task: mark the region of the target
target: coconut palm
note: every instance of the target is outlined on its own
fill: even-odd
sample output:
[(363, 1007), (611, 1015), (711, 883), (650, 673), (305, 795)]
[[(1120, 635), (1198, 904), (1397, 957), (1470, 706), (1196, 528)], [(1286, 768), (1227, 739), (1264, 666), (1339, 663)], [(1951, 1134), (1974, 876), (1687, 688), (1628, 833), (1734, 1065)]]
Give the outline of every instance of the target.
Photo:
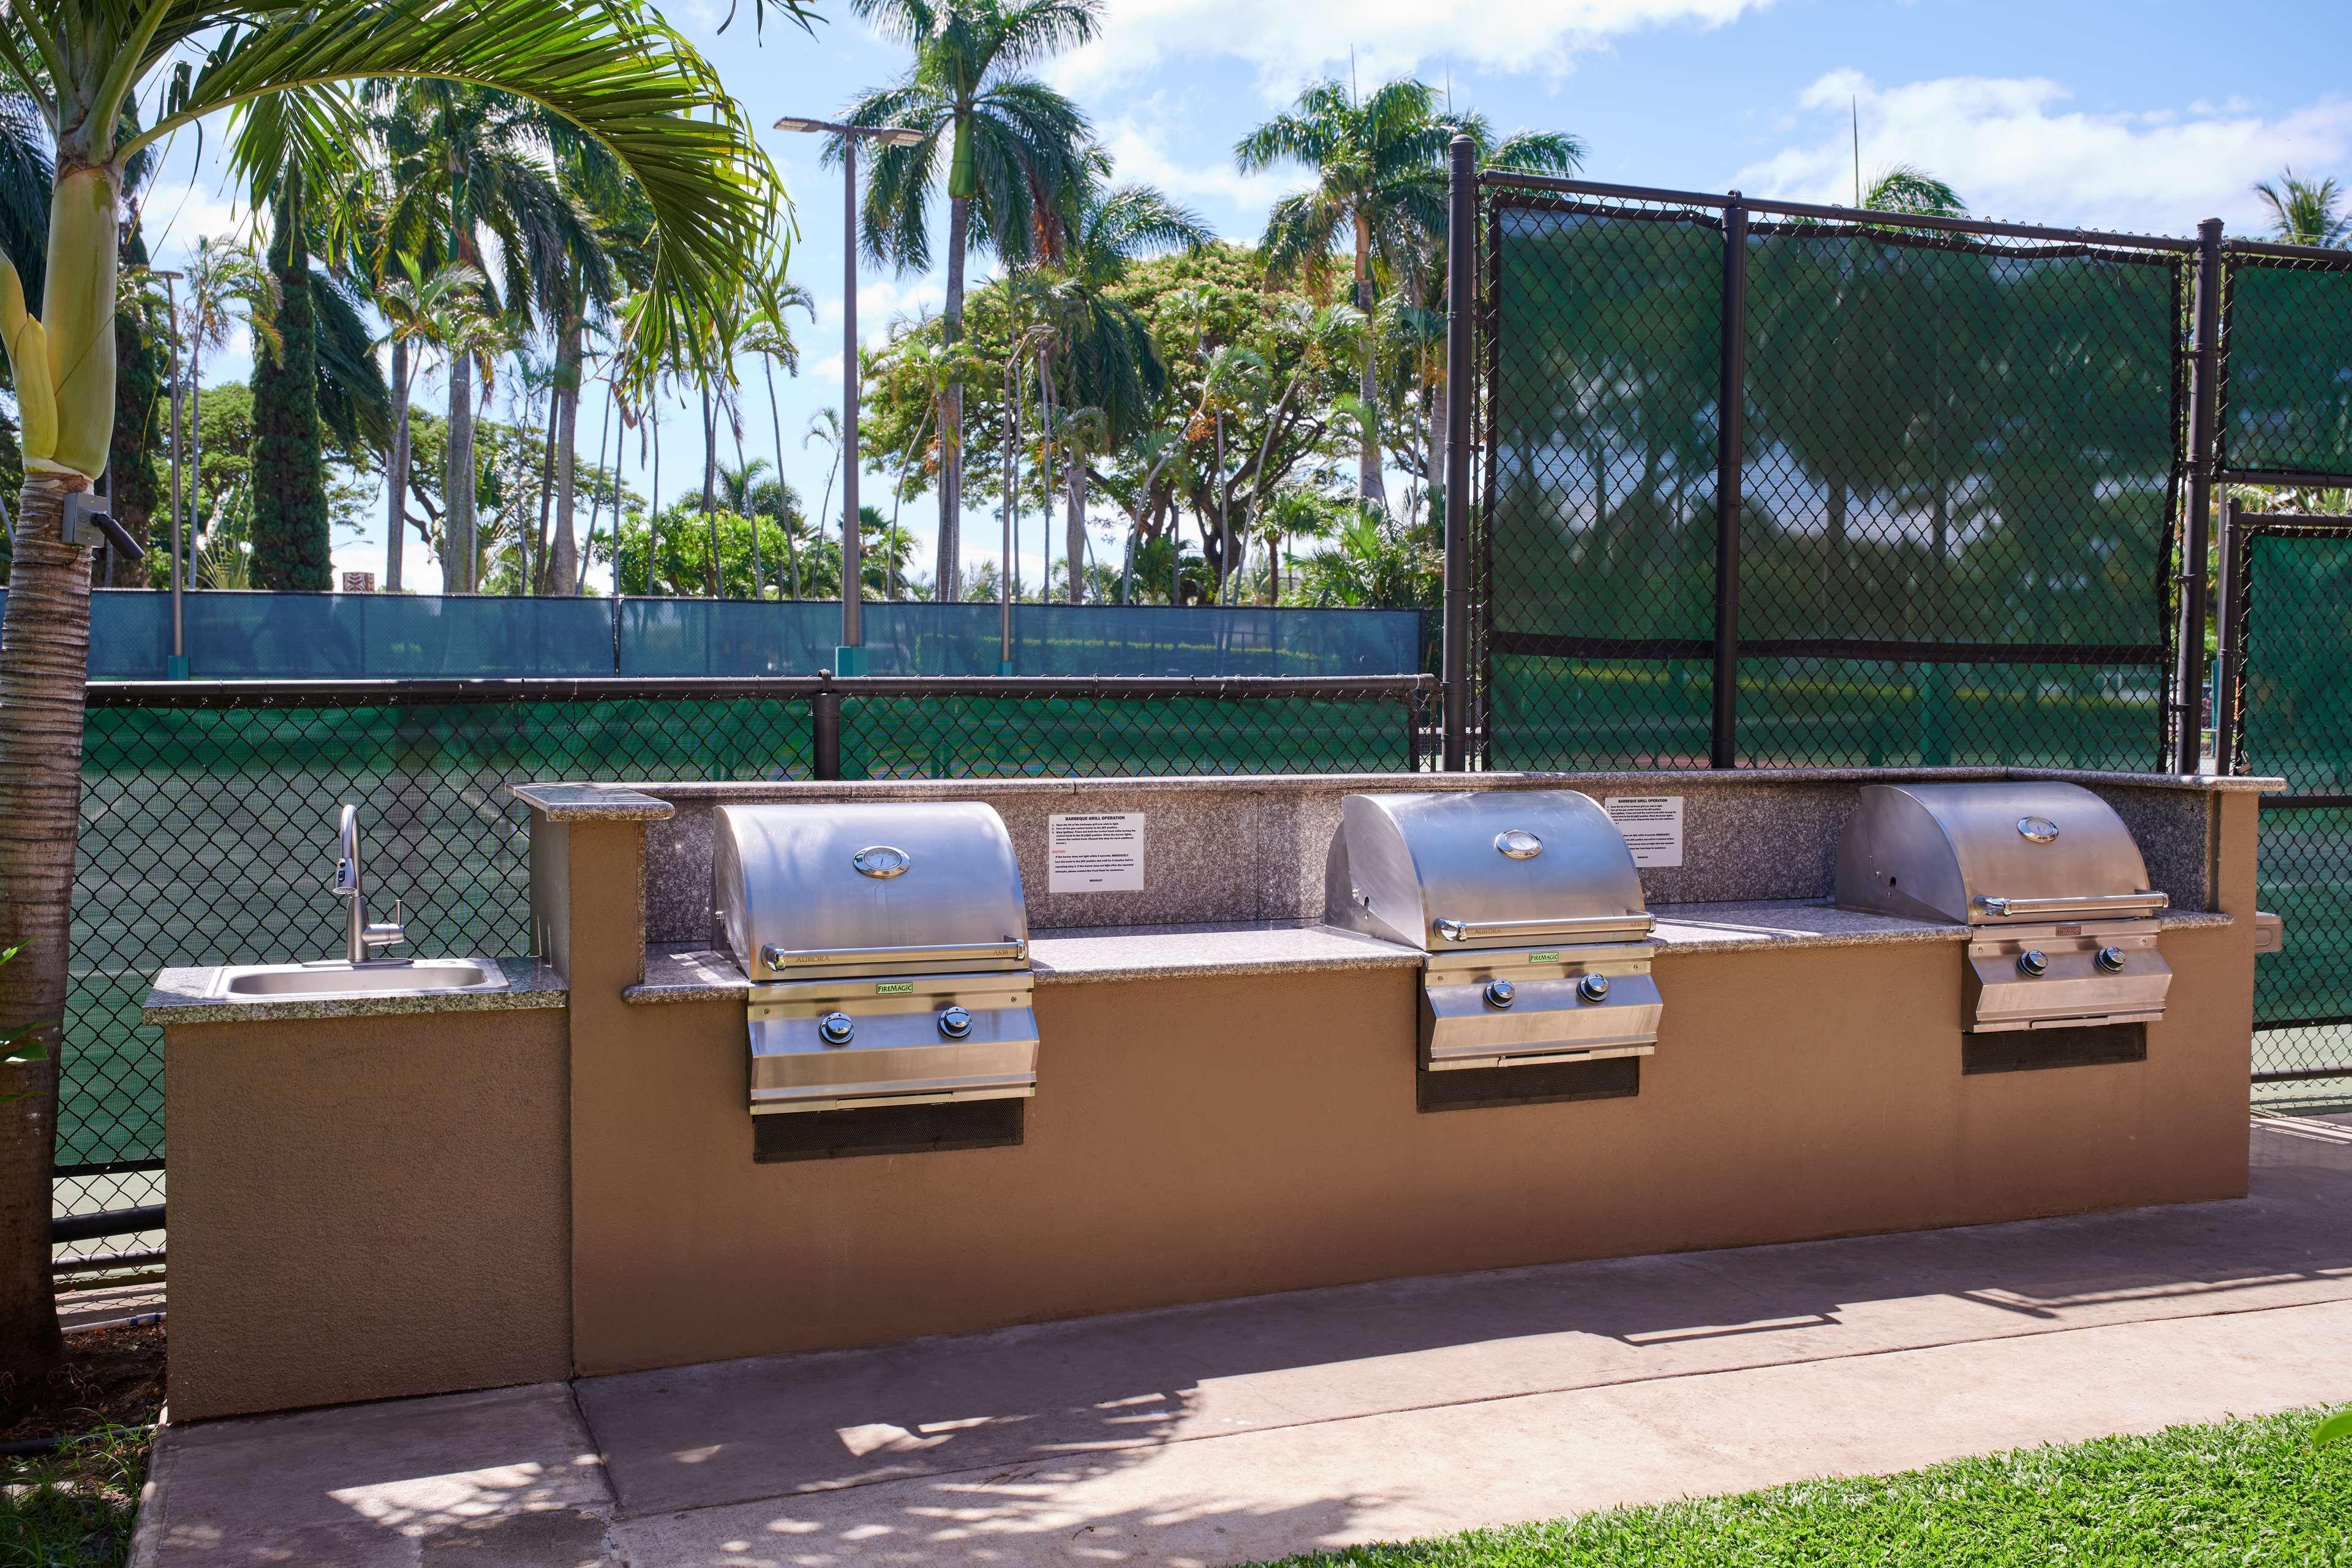
[[(1084, 116), (1065, 96), (1021, 72), (1031, 64), (1093, 39), (1100, 25), (1104, 0), (852, 0), (853, 12), (914, 52), (910, 68), (897, 85), (866, 93), (845, 115), (850, 124), (912, 126), (925, 133), (916, 145), (881, 148), (875, 157), (861, 221), (863, 248), (871, 258), (906, 271), (927, 271), (931, 264), (929, 225), (934, 195), (944, 174), (949, 212), (942, 342), (952, 349), (962, 332), (967, 254), (986, 249), (1013, 263), (1028, 260), (1056, 225), (1058, 204), (1085, 179), (1088, 129)], [(953, 386), (941, 407), (936, 580), (942, 598), (953, 598), (960, 577), (963, 404), (961, 386)], [(827, 163), (839, 163), (843, 149), (837, 137), (826, 147)]]
[(429, 352), (446, 352), (446, 331), (457, 319), (477, 317), (482, 274), (463, 263), (446, 262), (427, 276), (413, 255), (398, 257), (400, 275), (374, 290), (373, 302), (389, 328), (383, 340), (391, 348), (394, 424), (385, 475), (387, 510), (386, 591), (400, 592), (403, 584), (403, 550), (411, 458), (410, 399), (415, 379)]
[[(1573, 137), (1554, 133), (1517, 136), (1496, 143), (1483, 117), (1443, 113), (1429, 85), (1408, 78), (1385, 84), (1360, 100), (1351, 87), (1328, 79), (1305, 89), (1293, 110), (1255, 129), (1235, 146), (1236, 164), (1245, 174), (1294, 163), (1314, 172), (1315, 187), (1276, 203), (1263, 241), (1275, 277), (1303, 274), (1311, 287), (1326, 283), (1334, 250), (1351, 245), (1356, 308), (1369, 318), (1373, 312), (1375, 268), (1409, 280), (1427, 278), (1433, 269), (1423, 258), (1445, 227), (1445, 153), (1454, 134), (1471, 134), (1486, 166), (1535, 173), (1569, 173), (1580, 162), (1583, 148)], [(1359, 460), (1359, 497), (1384, 504), (1377, 419), (1367, 425)], [(1367, 410), (1378, 410), (1376, 356), (1368, 356), (1360, 374), (1360, 395)], [(1421, 303), (1416, 282), (1407, 289)]]
[[(1235, 145), (1235, 161), (1244, 174), (1295, 163), (1314, 172), (1316, 186), (1276, 203), (1263, 241), (1272, 275), (1304, 274), (1311, 286), (1325, 282), (1333, 251), (1344, 242), (1352, 247), (1355, 305), (1369, 318), (1374, 308), (1374, 265), (1401, 272), (1424, 236), (1443, 228), (1444, 188), (1433, 179), (1457, 127), (1436, 111), (1434, 96), (1425, 83), (1405, 79), (1385, 84), (1360, 101), (1349, 87), (1329, 79), (1309, 86), (1292, 110), (1259, 126)], [(1367, 424), (1360, 451), (1358, 493), (1363, 500), (1384, 504), (1377, 420)], [(1360, 372), (1360, 395), (1368, 410), (1377, 405), (1376, 368), (1369, 355)]]
[[(782, 362), (789, 376), (798, 374), (799, 351), (786, 318), (791, 309), (802, 309), (814, 320), (815, 301), (806, 289), (785, 279), (781, 266), (758, 281), (751, 294), (755, 309), (744, 325), (740, 347), (760, 358), (770, 405), (775, 470), (781, 478), (784, 458), (779, 409), (773, 381), (774, 365)], [(802, 597), (802, 574), (797, 545), (790, 520), (782, 514), (781, 493), (779, 525), (783, 533), (788, 555), (792, 599)]]
[(2278, 180), (2259, 182), (2252, 189), (2272, 215), (2272, 237), (2287, 243), (2326, 247), (2342, 247), (2352, 236), (2352, 219), (2340, 211), (2342, 194), (2338, 181), (2333, 176), (2315, 182), (2297, 177), (2290, 167), (2283, 171)]
[(191, 491), (197, 498), (204, 496), (201, 427), (203, 356), (207, 350), (225, 348), (240, 319), (266, 343), (273, 333), (277, 285), (268, 268), (247, 245), (201, 237), (184, 269), (188, 305), (182, 319), (186, 343), (186, 380), (190, 402)]
[(824, 445), (831, 453), (824, 500), (814, 521), (816, 539), (823, 542), (824, 521), (830, 516), (830, 501), (834, 487), (838, 478), (844, 447), (844, 439), (839, 410), (826, 405), (812, 415), (801, 440), (804, 451), (812, 441)]
[[(443, 253), (488, 275), (485, 238), (494, 239), (500, 264), (495, 288), (487, 289), (490, 309), (509, 311), (526, 328), (539, 316), (556, 325), (559, 342), (591, 301), (611, 299), (614, 286), (612, 268), (591, 216), (566, 187), (557, 163), (606, 157), (562, 116), (523, 94), (436, 79), (399, 79), (371, 83), (363, 94), (398, 187), (387, 230), (394, 244)], [(453, 361), (448, 393), (445, 526), (457, 575), (446, 585), (452, 592), (472, 592), (477, 585), (463, 564), (475, 559), (475, 392), (468, 365)]]
[[(1066, 421), (1062, 433), (1066, 451), (1066, 548), (1074, 561), (1084, 549), (1090, 453), (1098, 455), (1129, 440), (1147, 426), (1169, 379), (1142, 314), (1115, 292), (1139, 259), (1176, 250), (1196, 251), (1213, 238), (1203, 219), (1150, 185), (1131, 184), (1102, 192), (1089, 183), (1074, 205), (1063, 247), (1039, 289), (1041, 313), (1055, 331), (1045, 380), (1048, 399), (1054, 396), (1052, 365), (1064, 366), (1068, 403), (1092, 415), (1083, 432)], [(1083, 591), (1084, 574), (1073, 571), (1067, 583), (1073, 603)]]
[[(522, 93), (610, 148), (646, 190), (657, 216), (657, 258), (651, 289), (632, 326), (635, 363), (649, 365), (677, 345), (691, 318), (720, 309), (746, 262), (762, 250), (780, 210), (779, 182), (749, 126), (701, 56), (648, 10), (616, 0), (12, 0), (0, 32), (0, 88), (32, 97), (56, 144), (42, 315), (31, 315), (15, 267), (0, 263), (0, 334), (15, 374), (25, 465), (0, 663), (0, 947), (23, 950), (0, 973), (0, 1037), (30, 1027), (29, 1049), (0, 1063), (0, 1376), (40, 1373), (62, 1353), (49, 1268), (49, 1185), (81, 764), (90, 573), (86, 546), (61, 537), (66, 498), (89, 489), (107, 461), (116, 405), (116, 321), (121, 194), (129, 161), (215, 112), (287, 94), (311, 140), (357, 137), (360, 115), (349, 84), (380, 79), (446, 79)], [(153, 122), (126, 133), (122, 111), (132, 102), (155, 104)]]

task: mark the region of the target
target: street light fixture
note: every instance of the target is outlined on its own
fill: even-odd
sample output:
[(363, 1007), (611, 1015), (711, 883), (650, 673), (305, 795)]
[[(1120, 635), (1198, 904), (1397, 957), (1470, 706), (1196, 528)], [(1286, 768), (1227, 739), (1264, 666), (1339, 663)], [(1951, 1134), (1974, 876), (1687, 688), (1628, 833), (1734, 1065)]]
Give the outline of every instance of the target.
[(859, 141), (870, 141), (885, 146), (911, 146), (924, 141), (928, 133), (915, 127), (860, 126), (799, 117), (783, 117), (773, 122), (779, 131), (840, 136), (845, 165), (843, 471), (842, 572), (843, 579), (842, 641), (835, 653), (835, 673), (844, 676), (864, 675), (867, 668), (861, 626), (862, 569), (857, 477), (859, 371), (856, 305), (857, 279), (857, 201), (856, 151)]

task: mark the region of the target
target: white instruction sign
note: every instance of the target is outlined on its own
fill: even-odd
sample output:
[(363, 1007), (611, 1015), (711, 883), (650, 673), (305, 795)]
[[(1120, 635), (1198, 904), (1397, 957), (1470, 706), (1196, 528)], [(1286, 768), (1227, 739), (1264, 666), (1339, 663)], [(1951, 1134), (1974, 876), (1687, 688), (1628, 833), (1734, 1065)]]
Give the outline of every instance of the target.
[(1144, 889), (1145, 813), (1098, 813), (1048, 816), (1049, 892), (1057, 894), (1122, 890), (1138, 891)]
[(1629, 846), (1636, 867), (1677, 868), (1684, 864), (1684, 797), (1664, 795), (1654, 796), (1605, 797), (1604, 811), (1619, 827)]

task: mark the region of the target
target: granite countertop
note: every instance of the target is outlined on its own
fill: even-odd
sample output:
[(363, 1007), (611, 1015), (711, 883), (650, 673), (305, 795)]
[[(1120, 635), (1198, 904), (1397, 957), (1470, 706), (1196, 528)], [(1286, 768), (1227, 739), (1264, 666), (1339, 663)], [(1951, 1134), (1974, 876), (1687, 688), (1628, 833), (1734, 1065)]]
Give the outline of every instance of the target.
[[(1663, 954), (1723, 950), (1759, 944), (1789, 946), (1836, 946), (1923, 942), (1966, 942), (1976, 928), (1948, 923), (1923, 921), (1842, 909), (1828, 900), (1775, 900), (1655, 905), (1651, 911), (1657, 922), (1654, 936)], [(2158, 918), (2159, 931), (2227, 925), (2232, 918), (2224, 912), (2171, 911)]]
[(562, 977), (542, 959), (530, 956), (498, 956), (494, 960), (509, 982), (504, 990), (424, 994), (328, 998), (284, 997), (260, 1001), (223, 998), (208, 994), (221, 966), (165, 969), (159, 973), (141, 1015), (150, 1025), (233, 1023), (289, 1019), (350, 1018), (389, 1016), (559, 1008), (568, 1005), (568, 989)]
[[(1318, 924), (1298, 921), (1099, 928), (1032, 933), (1031, 951), (1034, 984), (1044, 985), (1130, 979), (1269, 973), (1289, 971), (1416, 967), (1422, 956), (1412, 950)], [(624, 1001), (639, 1005), (719, 1000), (742, 994), (751, 984), (730, 954), (685, 944), (656, 944), (646, 952), (644, 981), (623, 991)]]
[(969, 799), (977, 795), (1081, 795), (1114, 789), (1121, 793), (1350, 793), (1365, 790), (1559, 789), (1649, 791), (1662, 789), (1874, 783), (2059, 780), (2085, 784), (2207, 793), (2277, 792), (2284, 783), (2276, 777), (2150, 773), (1991, 766), (1935, 769), (1815, 767), (1563, 772), (1493, 772), (1457, 774), (1424, 773), (1188, 775), (1066, 778), (994, 777), (964, 779), (853, 780), (639, 781), (634, 784), (531, 784), (510, 786), (515, 795), (555, 820), (648, 820), (669, 816), (671, 802), (790, 801), (799, 799)]
[[(1418, 967), (1423, 955), (1412, 949), (1313, 921), (1263, 921), (1092, 928), (1033, 932), (1030, 950), (1036, 985), (1138, 979), (1263, 974), (1286, 972)], [(1822, 947), (1969, 941), (1972, 928), (1843, 910), (1825, 900), (1727, 902), (1654, 906), (1654, 937), (1662, 956), (1731, 950), (1762, 945)], [(689, 944), (656, 944), (646, 951), (644, 981), (623, 991), (624, 1001), (642, 1005), (722, 1000), (747, 993), (751, 984), (730, 954)], [(2180, 910), (2159, 918), (2161, 931), (2228, 925), (2228, 914)]]
[(1112, 927), (1035, 933), (1032, 942), (1038, 984), (1151, 978), (1262, 974), (1300, 970), (1318, 971), (1419, 967), (1423, 956), (1414, 950), (1313, 921), (1264, 921), (1256, 922)]
[(668, 819), (676, 813), (670, 802), (644, 794), (629, 786), (607, 784), (537, 783), (509, 785), (511, 795), (552, 822), (584, 821), (650, 821)]

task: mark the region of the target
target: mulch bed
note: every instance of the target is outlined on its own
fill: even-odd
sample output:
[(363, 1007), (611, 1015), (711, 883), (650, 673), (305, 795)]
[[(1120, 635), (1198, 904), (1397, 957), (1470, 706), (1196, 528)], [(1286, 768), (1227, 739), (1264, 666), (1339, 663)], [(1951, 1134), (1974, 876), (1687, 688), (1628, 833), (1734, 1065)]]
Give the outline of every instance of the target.
[(96, 1329), (67, 1337), (67, 1360), (45, 1378), (30, 1384), (0, 1383), (0, 1444), (77, 1434), (109, 1426), (146, 1426), (154, 1424), (165, 1398), (165, 1324), (155, 1323)]

